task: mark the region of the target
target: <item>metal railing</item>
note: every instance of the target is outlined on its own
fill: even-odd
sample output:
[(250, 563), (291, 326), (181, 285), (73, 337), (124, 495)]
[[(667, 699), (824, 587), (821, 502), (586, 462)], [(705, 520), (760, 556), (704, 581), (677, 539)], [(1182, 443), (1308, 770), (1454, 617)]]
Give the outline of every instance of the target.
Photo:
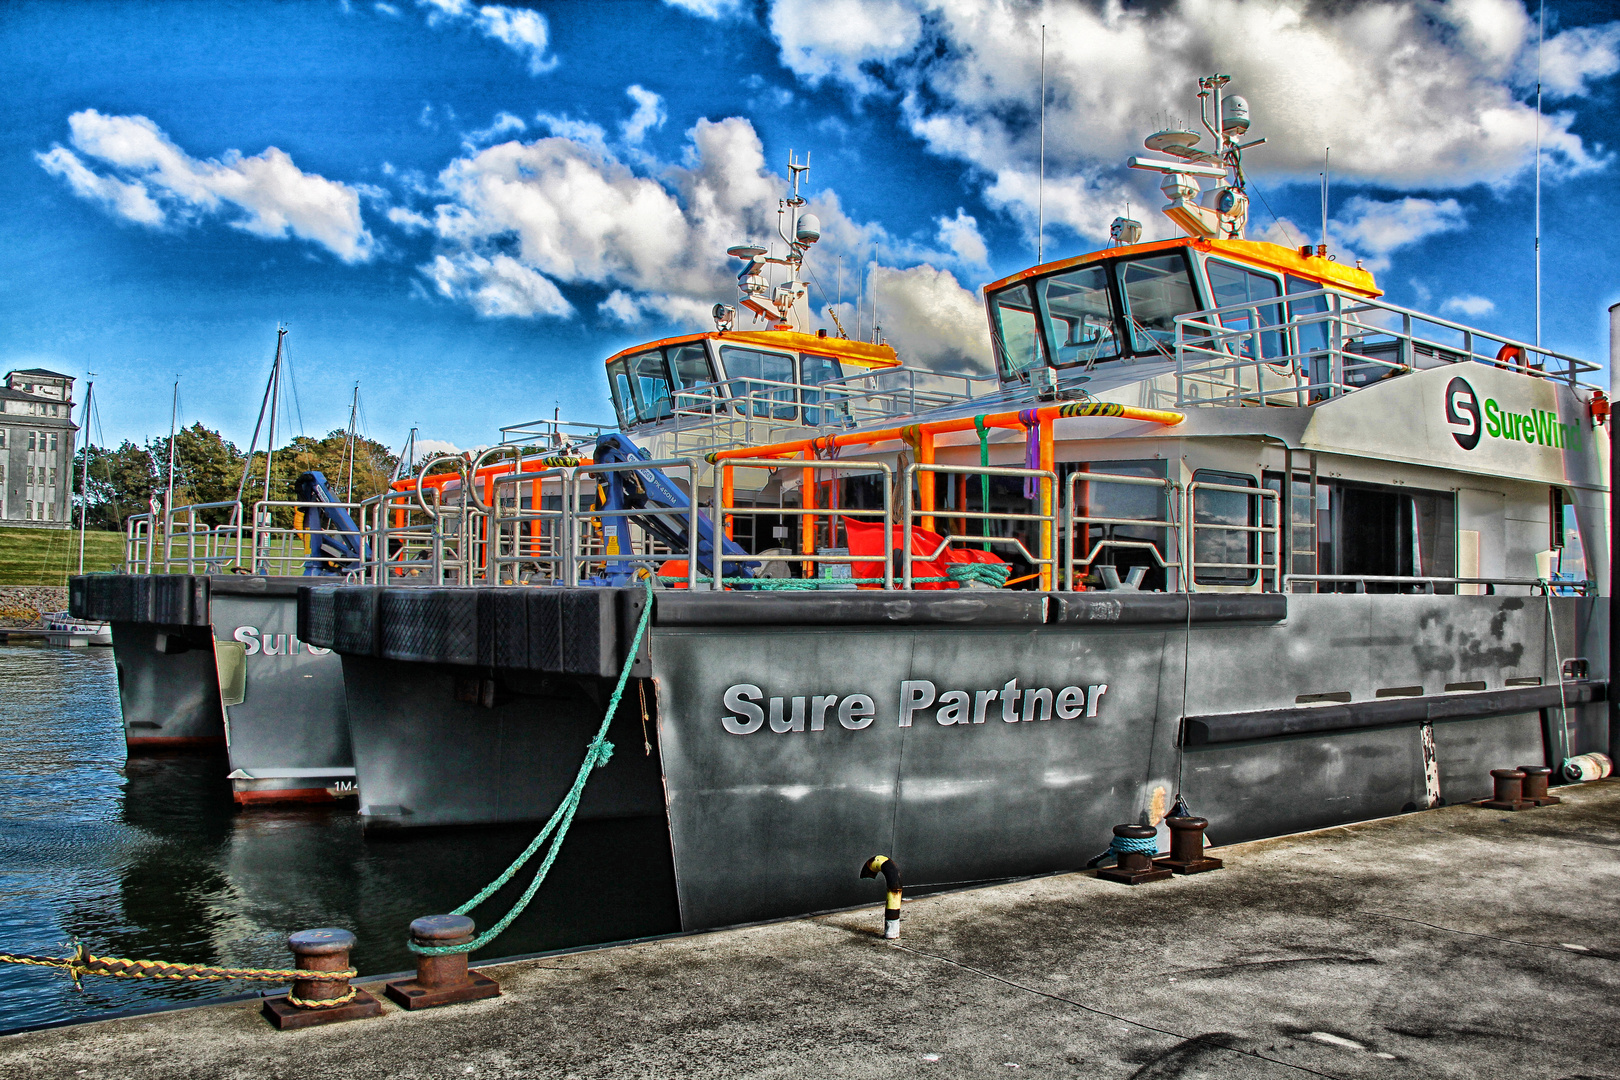
[[(1187, 576), (1189, 591), (1199, 591), (1201, 586), (1245, 587), (1254, 584), (1260, 575), (1270, 570), (1274, 580), (1281, 567), (1277, 554), (1279, 528), (1277, 521), (1279, 493), (1268, 488), (1233, 485), (1196, 480), (1187, 486), (1185, 494), (1184, 518), (1189, 524), (1186, 534), (1187, 546), (1183, 553), (1184, 561), (1190, 571)], [(1197, 497), (1203, 491), (1236, 494), (1257, 500), (1249, 510), (1247, 520), (1259, 524), (1241, 524), (1199, 519)], [(1224, 562), (1218, 561), (1207, 562), (1198, 560), (1200, 531), (1207, 535), (1213, 532), (1238, 534), (1254, 538), (1245, 545), (1254, 553), (1257, 561)], [(1248, 571), (1246, 581), (1216, 581), (1200, 580), (1200, 570), (1223, 571)], [(1271, 561), (1266, 561), (1266, 536), (1271, 538)], [(1265, 502), (1272, 501), (1272, 515), (1265, 514)]]
[[(1044, 513), (1039, 510), (1042, 503), (1052, 508), (1051, 493), (1057, 482), (1056, 473), (1049, 470), (991, 466), (912, 463), (902, 472), (903, 542), (900, 549), (902, 588), (913, 588), (913, 564), (934, 562), (945, 555), (955, 541), (964, 544), (986, 544), (1007, 548), (1033, 567), (1048, 587), (1058, 563), (1054, 545), (1056, 539), (1058, 515), (1055, 508)], [(1035, 480), (1045, 486), (1034, 500), (1036, 511), (1031, 513), (995, 512), (986, 507), (979, 511), (970, 511), (966, 506), (944, 510), (912, 506), (919, 474), (989, 476)], [(921, 527), (919, 519), (945, 517), (984, 522), (981, 532), (988, 534), (990, 522), (1007, 523), (1008, 535), (957, 536), (946, 534), (931, 552), (913, 553), (914, 530)], [(1037, 526), (1040, 554), (1032, 553), (1019, 537), (1013, 534), (1019, 523)]]
[(1568, 579), (1453, 577), (1389, 575), (1319, 575), (1289, 574), (1284, 577), (1284, 592), (1294, 582), (1321, 584), (1347, 584), (1355, 586), (1349, 591), (1359, 594), (1368, 592), (1367, 584), (1385, 584), (1397, 586), (1396, 591), (1435, 595), (1437, 585), (1462, 586), (1482, 586), (1486, 590), (1478, 595), (1495, 595), (1496, 586), (1529, 587), (1533, 596), (1552, 588), (1554, 595), (1589, 595), (1594, 583), (1588, 580)]
[[(688, 492), (695, 494), (703, 465), (692, 457), (577, 466), (565, 487), (564, 506), (574, 508), (573, 527), (564, 526), (569, 546), (568, 584), (577, 584), (581, 579), (580, 571), (593, 563), (601, 563), (605, 571), (620, 563), (642, 566), (657, 577), (664, 563), (680, 559), (686, 560), (688, 585), (696, 585), (699, 573), (695, 539), (699, 535), (698, 522), (701, 512), (697, 499), (689, 496), (687, 507), (644, 507), (624, 510), (578, 509), (578, 494), (582, 478), (657, 468), (667, 476), (670, 469), (685, 473)], [(637, 522), (633, 518), (657, 520), (672, 519), (684, 524), (691, 553), (671, 550), (660, 543), (652, 532)], [(619, 546), (628, 550), (609, 550), (613, 545), (607, 536), (607, 518), (619, 518), (626, 531)], [(600, 533), (593, 535), (593, 522), (600, 522)], [(602, 539), (592, 544), (597, 534)]]
[(1415, 370), (1474, 362), (1562, 382), (1574, 389), (1595, 389), (1579, 379), (1600, 369), (1594, 363), (1414, 310), (1325, 289), (1282, 296), (1226, 305), (1175, 317), (1176, 405), (1209, 404), (1248, 406), (1315, 404)]
[[(1063, 588), (1071, 590), (1077, 579), (1076, 566), (1082, 567), (1084, 577), (1106, 549), (1146, 550), (1157, 567), (1167, 572), (1166, 588), (1171, 590), (1177, 583), (1168, 577), (1173, 569), (1180, 578), (1183, 565), (1183, 491), (1172, 479), (1074, 471), (1067, 479), (1063, 504), (1064, 567)], [(1075, 513), (1083, 504), (1089, 510), (1091, 503), (1089, 498), (1082, 504), (1076, 488), (1081, 481), (1090, 484), (1117, 484), (1158, 489), (1164, 492), (1165, 518), (1124, 518)], [(1156, 542), (1144, 540), (1116, 538), (1109, 531), (1120, 527), (1162, 529), (1174, 534), (1173, 544), (1166, 544), (1175, 557), (1169, 560)], [(1103, 535), (1093, 544), (1090, 539), (1091, 525), (1103, 526)], [(1076, 539), (1088, 547), (1083, 560), (1075, 557)]]

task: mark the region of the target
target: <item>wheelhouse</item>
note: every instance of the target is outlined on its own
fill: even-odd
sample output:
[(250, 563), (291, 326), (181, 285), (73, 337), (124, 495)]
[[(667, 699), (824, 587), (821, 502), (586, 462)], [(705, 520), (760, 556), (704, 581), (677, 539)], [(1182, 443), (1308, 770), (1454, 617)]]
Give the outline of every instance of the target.
[[(986, 287), (986, 310), (1000, 379), (1004, 383), (1028, 383), (1034, 369), (1053, 369), (1060, 380), (1107, 369), (1104, 365), (1153, 363), (1174, 360), (1176, 317), (1237, 304), (1261, 303), (1259, 307), (1222, 316), (1227, 329), (1251, 329), (1248, 321), (1257, 314), (1260, 327), (1278, 325), (1279, 331), (1260, 335), (1262, 356), (1279, 356), (1316, 347), (1312, 341), (1294, 341), (1281, 328), (1294, 317), (1326, 310), (1325, 288), (1368, 299), (1381, 295), (1369, 271), (1341, 266), (1330, 259), (1268, 243), (1229, 239), (1184, 238), (1114, 248), (1032, 268)], [(1313, 294), (1293, 302), (1288, 296)]]
[(633, 347), (611, 356), (606, 363), (610, 393), (622, 431), (659, 425), (681, 413), (709, 413), (720, 407), (741, 408), (755, 416), (816, 427), (824, 422), (823, 387), (869, 372), (901, 366), (893, 347), (818, 334), (773, 330), (769, 331), (722, 331), (685, 335)]

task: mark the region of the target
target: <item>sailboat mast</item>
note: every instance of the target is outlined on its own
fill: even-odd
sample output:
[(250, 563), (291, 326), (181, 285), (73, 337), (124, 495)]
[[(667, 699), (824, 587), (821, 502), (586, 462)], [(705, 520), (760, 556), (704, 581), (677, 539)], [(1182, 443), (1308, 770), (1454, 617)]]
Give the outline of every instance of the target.
[(267, 456), (263, 492), (263, 501), (268, 502), (270, 498), (271, 481), (277, 416), (279, 404), (279, 386), (283, 353), (283, 342), (288, 329), (284, 326), (278, 326), (277, 347), (271, 375), (269, 423), (267, 442)]
[(359, 383), (354, 386), (346, 443), (346, 491), (345, 502), (352, 502), (354, 453), (355, 447)]
[(174, 383), (171, 410), (171, 426), (168, 443), (168, 452), (166, 498), (164, 507), (165, 525), (165, 534), (168, 530), (168, 522), (173, 510), (175, 459), (175, 440), (177, 417), (178, 391), (178, 377)]
[(87, 385), (85, 402), (81, 412), (82, 429), (85, 435), (83, 446), (84, 459), (81, 482), (81, 504), (78, 569), (80, 575), (84, 575), (86, 532), (89, 502), (88, 479), (90, 456), (90, 421), (94, 390), (93, 373), (89, 373), (91, 378)]

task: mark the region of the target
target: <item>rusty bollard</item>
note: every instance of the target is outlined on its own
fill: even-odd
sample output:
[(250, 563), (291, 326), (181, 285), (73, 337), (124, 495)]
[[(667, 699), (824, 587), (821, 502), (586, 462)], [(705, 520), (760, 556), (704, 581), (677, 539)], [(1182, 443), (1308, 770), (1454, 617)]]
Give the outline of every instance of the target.
[(1476, 801), (1476, 805), (1495, 810), (1516, 811), (1533, 808), (1537, 804), (1525, 800), (1523, 796), (1523, 788), (1525, 773), (1516, 769), (1495, 769), (1490, 771), (1494, 781), (1495, 791), (1494, 798)]
[(1525, 774), (1522, 797), (1524, 801), (1540, 806), (1561, 804), (1562, 798), (1548, 794), (1548, 790), (1552, 769), (1545, 766), (1519, 766), (1517, 770)]
[[(262, 1014), (280, 1031), (381, 1015), (381, 1004), (366, 991), (353, 987), (347, 979), (337, 980), (294, 980), (289, 994), (267, 999), (262, 1006)], [(352, 932), (339, 928), (322, 928), (296, 932), (288, 937), (288, 946), (295, 958), (295, 966), (299, 971), (320, 972), (347, 971), (350, 967), (350, 953), (356, 940)]]
[(1111, 848), (1116, 857), (1116, 866), (1097, 870), (1097, 877), (1131, 885), (1172, 877), (1173, 869), (1156, 867), (1153, 857), (1156, 846), (1157, 829), (1145, 825), (1123, 824), (1114, 827)]
[[(466, 951), (434, 955), (418, 954), (416, 978), (387, 983), (384, 990), (389, 998), (407, 1010), (416, 1010), (449, 1004), (498, 996), (501, 988), (496, 981), (468, 968)], [(416, 919), (410, 925), (412, 939), (418, 945), (432, 947), (463, 945), (472, 940), (476, 928), (473, 919), (462, 915), (435, 915)]]
[(1171, 851), (1169, 856), (1155, 859), (1154, 865), (1161, 868), (1168, 868), (1179, 874), (1194, 874), (1220, 869), (1223, 865), (1222, 859), (1207, 857), (1204, 853), (1204, 834), (1208, 824), (1206, 819), (1190, 816), (1172, 816), (1164, 819), (1171, 835)]

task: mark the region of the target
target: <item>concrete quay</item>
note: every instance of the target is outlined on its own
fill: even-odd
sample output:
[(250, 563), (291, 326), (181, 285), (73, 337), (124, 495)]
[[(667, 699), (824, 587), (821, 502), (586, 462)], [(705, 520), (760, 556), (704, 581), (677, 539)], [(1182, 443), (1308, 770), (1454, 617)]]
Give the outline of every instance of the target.
[(1459, 806), (1218, 850), (1226, 870), (1127, 888), (1078, 873), (907, 900), (900, 941), (882, 941), (881, 884), (873, 883), (874, 907), (781, 923), (482, 967), (505, 988), (496, 999), (302, 1030), (274, 1032), (251, 1003), (232, 1003), (0, 1037), (0, 1074), (15, 1080), (38, 1077), (444, 1078), (507, 1077), (1099, 1077), (1182, 1078), (1403, 1077), (1538, 1080), (1620, 1077), (1620, 781), (1554, 789), (1564, 804), (1512, 814)]

